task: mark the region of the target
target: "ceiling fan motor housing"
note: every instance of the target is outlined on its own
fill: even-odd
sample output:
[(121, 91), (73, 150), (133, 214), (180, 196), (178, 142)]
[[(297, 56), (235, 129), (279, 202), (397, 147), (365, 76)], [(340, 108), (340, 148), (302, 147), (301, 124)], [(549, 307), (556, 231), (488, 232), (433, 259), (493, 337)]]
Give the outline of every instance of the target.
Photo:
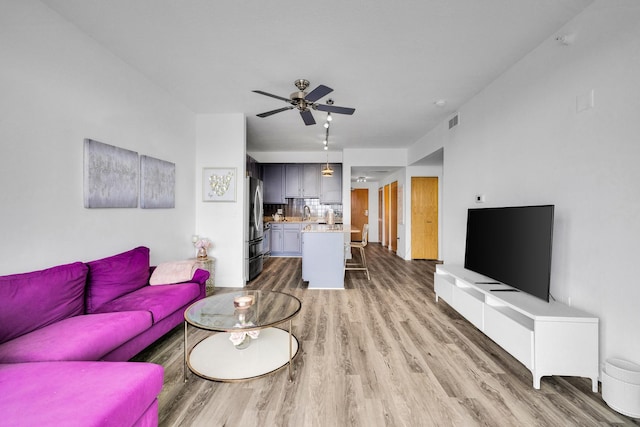
[(303, 91), (299, 91), (291, 93), (290, 97), (291, 101), (291, 104), (295, 106), (302, 111), (306, 109), (307, 109), (307, 102), (305, 99), (307, 93)]

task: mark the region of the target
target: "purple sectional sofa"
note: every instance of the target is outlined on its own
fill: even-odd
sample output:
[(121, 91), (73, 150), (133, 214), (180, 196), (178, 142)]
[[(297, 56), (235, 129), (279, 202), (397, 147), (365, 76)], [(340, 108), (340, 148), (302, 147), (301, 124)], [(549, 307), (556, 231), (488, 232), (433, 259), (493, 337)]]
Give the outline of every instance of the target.
[(125, 363), (131, 358), (184, 320), (183, 314), (188, 305), (206, 296), (205, 283), (209, 276), (208, 271), (196, 270), (191, 280), (179, 283), (151, 286), (148, 281), (154, 269), (149, 264), (149, 248), (139, 247), (120, 254), (87, 263), (78, 262), (33, 272), (0, 277), (0, 412), (3, 426), (61, 425), (96, 426), (157, 426), (157, 397), (164, 383), (162, 366), (146, 363)]

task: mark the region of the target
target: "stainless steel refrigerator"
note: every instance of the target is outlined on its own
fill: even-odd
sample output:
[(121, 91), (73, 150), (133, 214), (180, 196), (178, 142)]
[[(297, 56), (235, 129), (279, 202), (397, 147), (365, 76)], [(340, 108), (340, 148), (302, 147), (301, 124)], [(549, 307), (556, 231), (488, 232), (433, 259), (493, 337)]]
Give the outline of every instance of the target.
[(245, 217), (245, 275), (245, 281), (249, 281), (256, 277), (262, 271), (263, 263), (263, 182), (256, 178), (246, 177), (246, 196), (247, 194)]

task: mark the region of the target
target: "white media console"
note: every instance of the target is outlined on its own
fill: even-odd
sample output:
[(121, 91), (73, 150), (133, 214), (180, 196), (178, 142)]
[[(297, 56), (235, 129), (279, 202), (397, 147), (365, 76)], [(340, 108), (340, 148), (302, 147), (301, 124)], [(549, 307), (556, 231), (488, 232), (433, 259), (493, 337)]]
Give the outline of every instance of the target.
[(592, 380), (592, 391), (598, 392), (599, 356), (598, 341), (599, 319), (578, 309), (556, 302), (547, 302), (503, 284), (497, 283), (489, 278), (459, 266), (442, 264), (436, 266), (434, 285), (436, 296), (436, 303), (440, 297), (470, 322), (524, 365), (532, 372), (534, 388), (539, 389), (541, 377), (552, 375), (588, 377)]

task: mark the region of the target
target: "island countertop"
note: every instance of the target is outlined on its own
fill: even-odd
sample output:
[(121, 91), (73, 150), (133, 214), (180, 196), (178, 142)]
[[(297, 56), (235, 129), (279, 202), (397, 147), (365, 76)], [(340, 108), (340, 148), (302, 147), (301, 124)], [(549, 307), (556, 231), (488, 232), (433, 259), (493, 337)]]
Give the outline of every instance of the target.
[(341, 224), (327, 225), (329, 224), (309, 224), (302, 228), (301, 232), (304, 233), (351, 233), (351, 226), (348, 224), (345, 225)]

